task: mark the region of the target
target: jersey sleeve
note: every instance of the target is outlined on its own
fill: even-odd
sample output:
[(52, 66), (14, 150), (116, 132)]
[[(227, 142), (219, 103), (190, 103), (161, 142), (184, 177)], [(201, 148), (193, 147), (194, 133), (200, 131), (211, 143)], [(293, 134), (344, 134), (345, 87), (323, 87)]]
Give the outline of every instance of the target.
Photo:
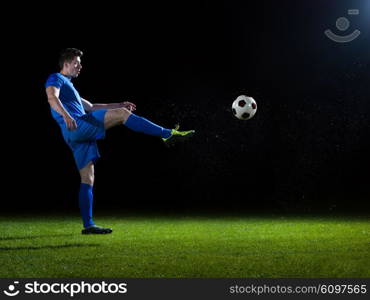
[(51, 74), (47, 80), (45, 84), (45, 88), (50, 87), (48, 86), (53, 86), (59, 89), (61, 88), (63, 84), (63, 80), (55, 74)]

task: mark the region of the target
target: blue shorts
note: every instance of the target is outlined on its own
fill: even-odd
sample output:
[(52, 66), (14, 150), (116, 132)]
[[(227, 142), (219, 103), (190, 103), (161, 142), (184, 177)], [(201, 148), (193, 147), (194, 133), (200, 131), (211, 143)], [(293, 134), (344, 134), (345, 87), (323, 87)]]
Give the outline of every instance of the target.
[(85, 167), (90, 161), (95, 162), (100, 156), (97, 145), (96, 140), (105, 138), (104, 118), (107, 111), (108, 110), (102, 109), (84, 115), (80, 117), (75, 118), (77, 125), (77, 129), (72, 131), (65, 128), (62, 129), (64, 139), (71, 149), (77, 166), (79, 170)]

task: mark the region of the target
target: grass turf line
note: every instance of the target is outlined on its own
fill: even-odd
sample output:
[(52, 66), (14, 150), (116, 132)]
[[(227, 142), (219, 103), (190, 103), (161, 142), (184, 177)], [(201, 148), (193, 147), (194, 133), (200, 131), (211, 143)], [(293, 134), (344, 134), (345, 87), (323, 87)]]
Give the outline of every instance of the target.
[(0, 277), (14, 277), (93, 278), (97, 277), (146, 278), (278, 278), (297, 277), (301, 278), (344, 277), (370, 277), (370, 220), (365, 218), (343, 217), (306, 217), (258, 216), (228, 217), (184, 216), (180, 217), (128, 216), (101, 216), (95, 217), (99, 224), (113, 228), (114, 232), (110, 235), (81, 235), (80, 218), (76, 216), (70, 216), (0, 217), (1, 234), (0, 239)]

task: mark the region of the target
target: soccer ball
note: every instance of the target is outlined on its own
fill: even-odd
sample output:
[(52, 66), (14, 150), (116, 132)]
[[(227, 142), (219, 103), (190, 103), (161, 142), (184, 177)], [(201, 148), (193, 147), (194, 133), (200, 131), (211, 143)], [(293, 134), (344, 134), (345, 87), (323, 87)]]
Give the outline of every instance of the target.
[(233, 103), (232, 106), (232, 111), (234, 116), (239, 119), (244, 120), (248, 120), (252, 118), (255, 114), (257, 110), (257, 105), (255, 101), (252, 97), (250, 97), (243, 95), (239, 95)]

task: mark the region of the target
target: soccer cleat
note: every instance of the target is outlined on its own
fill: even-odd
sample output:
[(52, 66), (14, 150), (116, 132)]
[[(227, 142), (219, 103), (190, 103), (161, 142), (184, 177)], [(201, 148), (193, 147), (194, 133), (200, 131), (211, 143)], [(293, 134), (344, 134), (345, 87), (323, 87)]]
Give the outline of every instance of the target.
[(112, 229), (108, 228), (99, 227), (99, 226), (94, 225), (89, 227), (88, 227), (82, 230), (81, 234), (108, 234), (112, 233)]
[(171, 131), (171, 136), (167, 138), (162, 138), (162, 139), (167, 146), (171, 146), (175, 144), (176, 142), (180, 141), (184, 141), (192, 137), (195, 132), (195, 130), (183, 131), (178, 131), (179, 127), (179, 126), (177, 123), (174, 130), (173, 128)]

